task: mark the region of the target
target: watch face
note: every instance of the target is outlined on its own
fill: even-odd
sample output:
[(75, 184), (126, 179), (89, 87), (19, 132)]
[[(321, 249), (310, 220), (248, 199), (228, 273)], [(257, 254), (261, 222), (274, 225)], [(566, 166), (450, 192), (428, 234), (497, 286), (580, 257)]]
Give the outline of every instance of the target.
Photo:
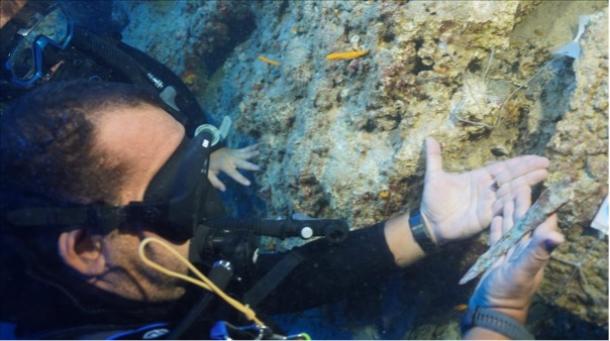
[(428, 254), (433, 253), (436, 249), (436, 245), (430, 237), (421, 217), (418, 210), (410, 214), (409, 223), (410, 227), (413, 237), (424, 253)]

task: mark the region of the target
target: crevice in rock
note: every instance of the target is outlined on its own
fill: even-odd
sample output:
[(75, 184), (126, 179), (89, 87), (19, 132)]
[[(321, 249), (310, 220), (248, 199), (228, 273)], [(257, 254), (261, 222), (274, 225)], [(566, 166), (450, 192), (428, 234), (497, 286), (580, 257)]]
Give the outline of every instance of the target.
[(289, 1), (287, 0), (282, 0), (282, 2), (279, 7), (278, 12), (278, 17), (281, 18), (283, 17), (287, 10), (289, 6)]
[(573, 60), (567, 57), (552, 60), (547, 65), (546, 77), (541, 77), (542, 87), (538, 100), (540, 104), (540, 120), (538, 124), (539, 129), (529, 136), (526, 132), (522, 131), (520, 141), (526, 141), (523, 150), (540, 155), (544, 152), (545, 147), (555, 133), (556, 125), (570, 109), (569, 104), (576, 86), (576, 80), (573, 68)]
[(418, 55), (415, 59), (415, 63), (413, 68), (411, 72), (416, 75), (423, 71), (432, 70), (433, 68), (433, 64), (429, 65), (424, 64), (422, 58), (421, 59)]
[(217, 17), (212, 19), (206, 26), (209, 28), (209, 37), (204, 37), (208, 44), (205, 50), (200, 48), (199, 55), (203, 60), (209, 75), (213, 73), (224, 63), (236, 46), (247, 40), (256, 28), (255, 17), (249, 8), (245, 7), (246, 3), (222, 3), (218, 6), (223, 6), (227, 9), (219, 8)]

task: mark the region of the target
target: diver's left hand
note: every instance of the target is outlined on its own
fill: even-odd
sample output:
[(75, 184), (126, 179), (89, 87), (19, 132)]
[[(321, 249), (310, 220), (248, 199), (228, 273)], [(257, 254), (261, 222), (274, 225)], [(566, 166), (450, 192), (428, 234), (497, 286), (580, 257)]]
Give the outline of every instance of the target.
[[(511, 249), (508, 254), (502, 257), (484, 274), (470, 300), (468, 305), (470, 310), (478, 307), (495, 309), (525, 324), (529, 307), (534, 295), (542, 283), (544, 269), (549, 260), (552, 251), (566, 239), (557, 226), (557, 217), (554, 213), (535, 229), (532, 239), (528, 236), (524, 237), (521, 242)], [(519, 216), (513, 217), (512, 205), (505, 205), (503, 217), (494, 217), (491, 227), (490, 242), (492, 246), (500, 239), (501, 235), (508, 233)]]
[(472, 171), (459, 174), (450, 173), (443, 171), (440, 144), (429, 137), (426, 141), (426, 169), (423, 198), (420, 209), (422, 216), (436, 243), (440, 245), (450, 241), (468, 238), (480, 232), (490, 224), (494, 215), (501, 213), (505, 203), (515, 202), (515, 212), (520, 215), (524, 213), (531, 203), (531, 187), (546, 178), (549, 162), (546, 158), (533, 155), (522, 156), (489, 165)]
[(256, 171), (261, 168), (248, 160), (258, 155), (257, 144), (240, 149), (232, 149), (224, 147), (213, 152), (210, 156), (210, 162), (208, 174), (208, 179), (213, 186), (219, 190), (224, 192), (226, 188), (223, 182), (219, 180), (218, 176), (221, 171), (225, 173), (239, 183), (245, 186), (250, 186), (250, 181), (239, 172), (238, 169)]

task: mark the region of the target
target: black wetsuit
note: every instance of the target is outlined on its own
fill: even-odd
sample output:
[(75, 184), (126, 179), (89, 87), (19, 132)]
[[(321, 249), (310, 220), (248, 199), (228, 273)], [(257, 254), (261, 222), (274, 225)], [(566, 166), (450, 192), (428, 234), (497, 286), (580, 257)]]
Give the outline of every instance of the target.
[[(38, 296), (29, 297), (28, 302), (46, 302), (33, 305), (28, 318), (18, 325), (17, 336), (24, 338), (64, 339), (83, 338), (89, 339), (117, 337), (131, 339), (141, 339), (148, 332), (147, 338), (159, 330), (171, 331), (202, 293), (201, 289), (192, 290), (180, 301), (162, 304), (142, 303), (121, 299), (111, 294), (78, 284), (70, 289), (71, 295), (79, 301), (78, 306), (54, 286), (38, 292)], [(304, 259), (262, 303), (255, 312), (267, 322), (266, 315), (287, 312), (295, 312), (324, 304), (335, 302), (345, 297), (347, 293), (378, 285), (382, 279), (398, 269), (385, 241), (382, 223), (371, 227), (350, 232), (346, 240), (338, 244), (330, 244), (324, 240), (315, 241), (298, 248)], [(193, 339), (207, 339), (213, 323), (220, 319), (242, 319), (231, 309), (215, 298), (214, 303), (182, 337)], [(256, 272), (261, 276), (284, 255), (262, 256), (257, 265)], [(230, 292), (236, 297), (241, 297), (239, 292)], [(168, 334), (157, 333), (162, 337)]]
[[(19, 284), (29, 296), (20, 298), (24, 304), (20, 308), (16, 334), (19, 338), (60, 338), (64, 339), (81, 338), (127, 338), (131, 339), (167, 336), (162, 331), (170, 330), (187, 312), (191, 305), (199, 299), (201, 292), (197, 287), (179, 301), (165, 304), (146, 304), (125, 300), (100, 290), (79, 285), (77, 279), (69, 288), (60, 286), (53, 276), (45, 277), (44, 271), (34, 272)], [(383, 225), (351, 232), (346, 240), (338, 244), (332, 244), (322, 239), (308, 244), (298, 249), (303, 260), (257, 307), (256, 312), (263, 315), (287, 312), (294, 312), (339, 300), (349, 291), (368, 285), (376, 285), (380, 277), (396, 269), (384, 238)], [(101, 80), (126, 81), (125, 76), (110, 67), (96, 62), (80, 50), (71, 50), (65, 65), (54, 75), (52, 81), (79, 78), (97, 78)], [(208, 338), (210, 327), (215, 320), (242, 318), (217, 301), (183, 337), (188, 338)], [(241, 289), (247, 289), (284, 257), (281, 253), (260, 256), (248, 282), (230, 290), (238, 298), (244, 293)], [(169, 72), (166, 68), (143, 54), (121, 43), (116, 43), (120, 48), (138, 57), (140, 61), (147, 60), (141, 64), (154, 66), (156, 71)], [(33, 284), (32, 290), (27, 290), (29, 284)]]
[[(14, 316), (20, 321), (17, 325), (16, 333), (19, 338), (60, 338), (64, 339), (81, 338), (126, 338), (130, 339), (162, 337), (167, 335), (159, 330), (171, 330), (203, 293), (198, 287), (191, 290), (179, 301), (160, 304), (133, 302), (94, 288), (75, 279), (67, 286), (65, 278), (57, 278), (41, 269), (32, 268), (24, 278), (15, 280), (20, 288), (15, 299), (23, 302)], [(383, 224), (379, 223), (373, 227), (350, 232), (346, 240), (337, 244), (332, 244), (323, 239), (309, 243), (297, 249), (302, 260), (256, 308), (257, 313), (264, 315), (287, 312), (294, 312), (336, 301), (344, 297), (347, 292), (363, 287), (376, 285), (381, 277), (397, 269), (384, 237)], [(80, 49), (72, 47), (56, 56), (54, 60), (63, 60), (63, 64), (49, 81), (67, 80), (82, 78), (141, 83), (153, 82), (142, 77), (142, 72), (150, 71), (177, 89), (176, 103), (186, 116), (180, 117), (180, 113), (170, 112), (186, 125), (188, 130), (205, 121), (205, 115), (183, 83), (169, 69), (143, 53), (116, 40), (107, 37), (100, 43), (107, 44), (108, 49), (100, 49), (93, 45), (87, 31), (82, 30), (74, 39), (80, 40)], [(231, 308), (217, 300), (182, 337), (196, 339), (209, 338), (209, 329), (212, 323), (219, 319), (241, 319)], [(283, 258), (282, 254), (261, 255), (245, 283), (229, 287), (230, 293), (239, 298)], [(136, 73), (126, 75), (131, 69), (102, 62), (91, 54), (105, 54), (97, 57), (108, 58), (125, 53), (140, 66)], [(19, 292), (27, 293), (27, 297), (19, 297)]]

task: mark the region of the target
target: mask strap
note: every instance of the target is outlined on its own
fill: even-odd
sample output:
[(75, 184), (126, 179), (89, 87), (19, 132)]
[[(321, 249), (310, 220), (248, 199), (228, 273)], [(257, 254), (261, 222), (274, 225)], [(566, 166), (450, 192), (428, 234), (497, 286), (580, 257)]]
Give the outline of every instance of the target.
[[(189, 261), (168, 244), (160, 239), (148, 237), (144, 239), (139, 246), (138, 253), (141, 260), (148, 266), (168, 276), (182, 280), (212, 292), (217, 295), (234, 308), (244, 314), (247, 319), (254, 322), (261, 327), (265, 327), (265, 324), (257, 318), (255, 313), (251, 308), (226, 294), (223, 290), (219, 288), (208, 278), (202, 273)], [(151, 243), (157, 243), (168, 251), (181, 262), (187, 266), (190, 271), (196, 275), (199, 279), (170, 270), (159, 264), (151, 260), (146, 256), (145, 251), (146, 246)]]

